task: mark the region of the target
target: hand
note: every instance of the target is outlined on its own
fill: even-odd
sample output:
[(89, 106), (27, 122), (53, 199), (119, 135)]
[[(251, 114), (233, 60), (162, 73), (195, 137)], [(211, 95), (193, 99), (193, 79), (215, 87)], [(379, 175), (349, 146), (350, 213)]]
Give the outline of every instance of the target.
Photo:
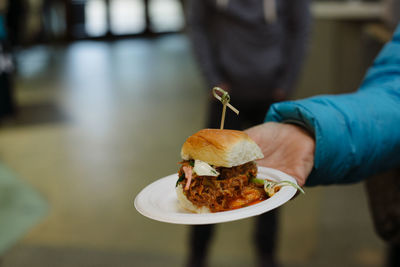
[(268, 167), (280, 170), (292, 176), (296, 179), (299, 186), (303, 186), (312, 169), (314, 162), (315, 139), (301, 127), (292, 124), (288, 124), (269, 122), (251, 128), (245, 131), (260, 147), (265, 157), (257, 162), (261, 166)]

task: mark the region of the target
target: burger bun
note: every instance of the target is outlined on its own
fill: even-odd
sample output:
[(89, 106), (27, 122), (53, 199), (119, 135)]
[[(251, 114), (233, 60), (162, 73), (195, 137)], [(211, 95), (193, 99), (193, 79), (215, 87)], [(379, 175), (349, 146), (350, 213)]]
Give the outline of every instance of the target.
[(264, 156), (259, 147), (245, 132), (233, 130), (207, 129), (203, 129), (188, 138), (181, 148), (181, 156), (183, 160), (196, 159), (201, 160), (208, 163), (208, 164), (220, 167), (231, 167), (241, 165), (245, 163), (263, 158)]

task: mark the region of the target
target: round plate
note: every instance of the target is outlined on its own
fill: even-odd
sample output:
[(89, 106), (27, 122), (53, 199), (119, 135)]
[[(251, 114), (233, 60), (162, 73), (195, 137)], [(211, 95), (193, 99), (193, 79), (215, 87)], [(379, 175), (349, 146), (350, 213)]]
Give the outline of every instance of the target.
[[(137, 196), (134, 202), (135, 207), (139, 213), (147, 217), (158, 221), (177, 224), (195, 225), (204, 224), (212, 224), (232, 221), (246, 218), (262, 214), (280, 206), (292, 198), (296, 193), (297, 189), (291, 186), (284, 186), (274, 195), (270, 198), (259, 203), (246, 207), (234, 210), (212, 213), (198, 214), (189, 212), (181, 208), (178, 202), (175, 190), (176, 182), (178, 178), (178, 174), (172, 174), (156, 181), (144, 188)], [(278, 170), (264, 167), (258, 167), (258, 178), (268, 179), (276, 181), (290, 181), (297, 184), (296, 180), (292, 177)]]

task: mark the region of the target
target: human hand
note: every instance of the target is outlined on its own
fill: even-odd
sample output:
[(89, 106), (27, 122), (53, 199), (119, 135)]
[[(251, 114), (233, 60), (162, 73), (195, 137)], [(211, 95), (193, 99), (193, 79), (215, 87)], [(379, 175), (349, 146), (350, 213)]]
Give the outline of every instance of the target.
[(301, 127), (291, 124), (270, 122), (268, 123), (261, 124), (244, 131), (259, 145), (265, 157), (257, 162), (261, 166), (268, 167), (280, 170), (292, 176), (296, 179), (299, 186), (303, 186), (314, 165), (314, 159), (315, 141), (313, 137), (303, 129)]

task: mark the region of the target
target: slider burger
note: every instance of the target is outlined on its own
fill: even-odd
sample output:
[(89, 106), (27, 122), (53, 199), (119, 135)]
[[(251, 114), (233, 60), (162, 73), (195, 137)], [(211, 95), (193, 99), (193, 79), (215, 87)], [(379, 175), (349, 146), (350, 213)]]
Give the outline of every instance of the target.
[(179, 178), (176, 184), (176, 190), (178, 199), (180, 204), (184, 209), (197, 213), (217, 212), (235, 209), (255, 204), (264, 200), (268, 197), (262, 184), (256, 182), (257, 170), (257, 166), (255, 161), (264, 157), (258, 145), (244, 132), (233, 130), (203, 129), (188, 138), (182, 147), (181, 152), (182, 162), (180, 162), (181, 167), (178, 173)]

